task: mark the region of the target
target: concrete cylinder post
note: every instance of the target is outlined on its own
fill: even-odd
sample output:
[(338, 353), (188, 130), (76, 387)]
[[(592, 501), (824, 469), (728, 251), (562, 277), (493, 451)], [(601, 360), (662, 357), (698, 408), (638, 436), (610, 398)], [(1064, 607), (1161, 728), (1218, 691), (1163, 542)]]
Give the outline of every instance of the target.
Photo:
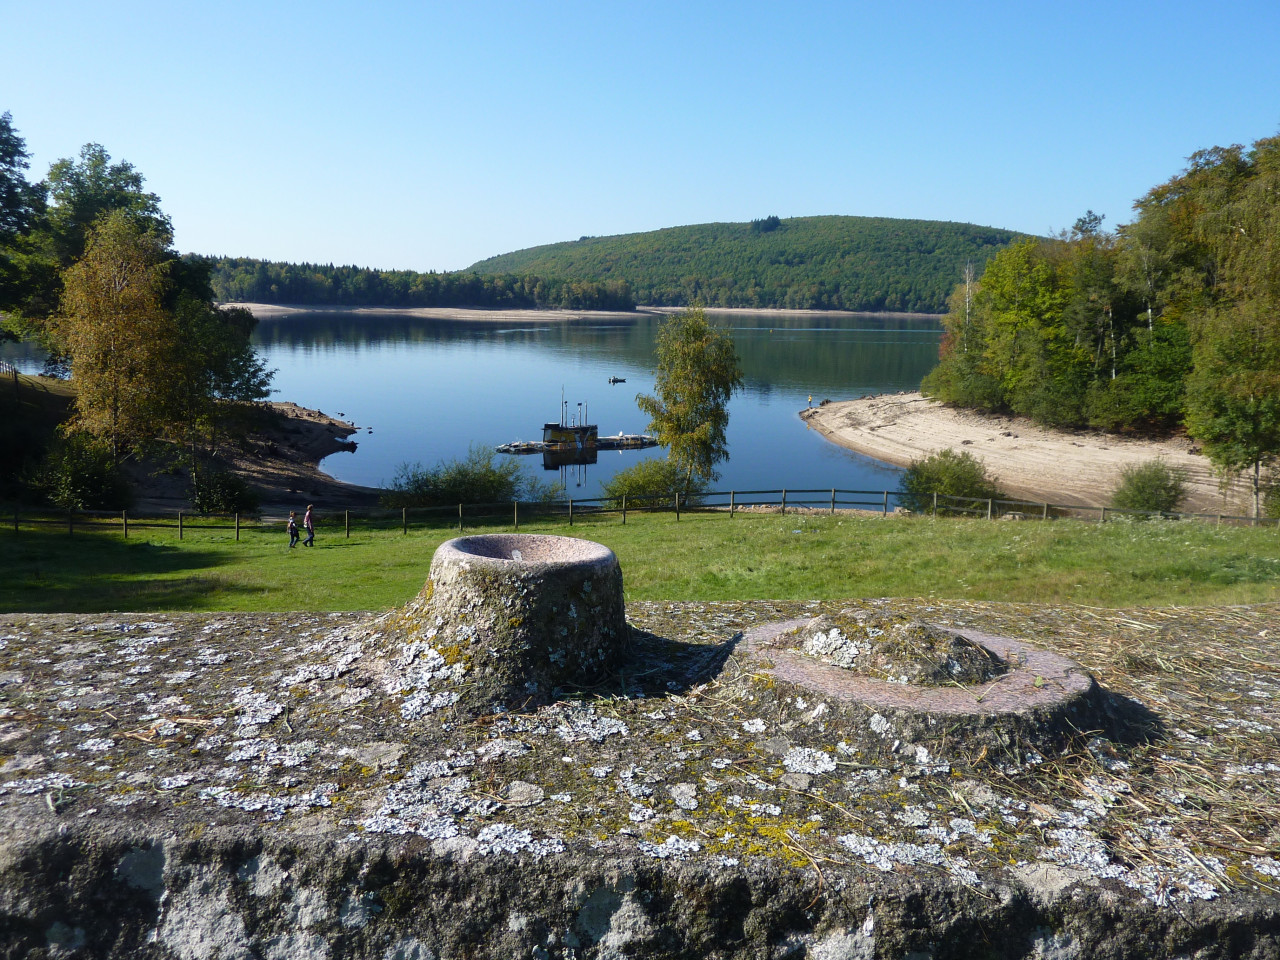
[(549, 700), (560, 690), (598, 683), (617, 667), (630, 640), (623, 603), (622, 575), (616, 555), (604, 545), (575, 538), (526, 534), (484, 534), (451, 539), (440, 546), (433, 557), (429, 579), (422, 592), (421, 622), (433, 629), (431, 643), (460, 676), (458, 708), (473, 714)]

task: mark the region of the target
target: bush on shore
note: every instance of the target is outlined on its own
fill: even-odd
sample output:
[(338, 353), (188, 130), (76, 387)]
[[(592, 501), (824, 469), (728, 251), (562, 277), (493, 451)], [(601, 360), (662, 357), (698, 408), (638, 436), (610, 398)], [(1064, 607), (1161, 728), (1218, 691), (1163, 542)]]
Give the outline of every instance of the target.
[(53, 438), (42, 461), (36, 466), (29, 485), (51, 504), (66, 509), (95, 509), (114, 510), (127, 509), (132, 503), (132, 494), (127, 482), (115, 462), (107, 444), (87, 434), (58, 432)]
[(222, 471), (205, 471), (195, 475), (193, 486), (193, 503), (196, 510), (204, 514), (257, 514), (261, 501), (256, 491), (239, 475)]
[(642, 461), (617, 473), (603, 485), (604, 494), (615, 508), (620, 507), (624, 496), (628, 507), (671, 506), (675, 497), (679, 492), (683, 504), (696, 505), (706, 491), (706, 484), (695, 479), (690, 480), (675, 462), (667, 458), (655, 458)]
[(434, 467), (426, 468), (419, 462), (401, 464), (381, 501), (386, 507), (420, 507), (509, 502), (518, 500), (527, 502), (551, 500), (564, 491), (560, 484), (547, 484), (523, 473), (517, 459), (501, 457), (496, 463), (493, 451), (474, 445), (464, 459), (438, 462)]
[[(1005, 495), (988, 475), (982, 461), (967, 452), (958, 452), (948, 448), (911, 463), (901, 480), (898, 499), (900, 506), (917, 513), (927, 513), (933, 509), (935, 492), (940, 500), (945, 497), (985, 499), (1001, 499)], [(938, 513), (954, 513), (960, 511), (939, 502)]]
[(1122, 468), (1120, 480), (1112, 495), (1110, 505), (1114, 509), (1165, 513), (1177, 511), (1186, 494), (1186, 473), (1180, 469), (1171, 467), (1162, 460), (1156, 459), (1137, 464), (1126, 465)]

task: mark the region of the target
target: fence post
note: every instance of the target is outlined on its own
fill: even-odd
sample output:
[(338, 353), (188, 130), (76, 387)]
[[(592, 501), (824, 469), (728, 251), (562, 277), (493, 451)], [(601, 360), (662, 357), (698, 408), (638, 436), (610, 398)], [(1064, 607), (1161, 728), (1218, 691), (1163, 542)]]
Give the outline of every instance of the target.
[(1047, 502), (1043, 504), (1042, 520), (1048, 520), (1049, 516), (1049, 505)]
[(180, 542), (183, 538), (183, 513), (180, 509), (178, 512), (178, 531)]
[(882, 516), (887, 517), (888, 500), (889, 496), (889, 492), (887, 490), (883, 492)]
[(568, 513), (569, 525), (572, 526), (574, 521), (573, 518), (573, 499), (569, 497), (568, 502)]
[(830, 511), (833, 516), (836, 508), (836, 491), (834, 487), (831, 492), (831, 502)]
[(68, 535), (71, 536), (73, 535), (73, 510), (69, 508), (68, 511)]
[(235, 515), (235, 538), (238, 543), (240, 539), (240, 514), (237, 512)]
[(624, 526), (626, 522), (627, 513), (626, 498), (625, 492), (622, 496), (621, 504), (622, 508), (622, 522)]
[(932, 494), (932, 508), (931, 515), (936, 518), (937, 510), (938, 494), (936, 490)]
[(781, 515), (785, 515), (786, 507), (786, 495), (787, 491), (784, 487), (781, 492)]
[(674, 498), (675, 514), (676, 521), (679, 522), (680, 518), (680, 493), (677, 491)]
[(993, 513), (993, 500), (990, 498), (988, 498), (987, 503), (987, 508), (986, 519), (991, 520)]
[(735, 493), (732, 489), (730, 492), (729, 513), (731, 519), (734, 515), (735, 509)]
[(463, 504), (460, 503), (458, 506), (458, 529), (460, 533), (463, 531)]
[(519, 527), (518, 500), (513, 500), (513, 511), (514, 529), (518, 533)]
[(344, 527), (345, 537), (349, 539), (350, 535), (350, 527), (349, 508), (344, 511)]
[(127, 509), (122, 511), (122, 516), (123, 538), (128, 539), (128, 524)]
[(1100, 508), (1100, 523), (1105, 523), (1106, 517), (1106, 510), (1108, 509), (1104, 506)]
[(15, 506), (13, 519), (14, 521), (14, 530), (15, 534), (19, 534), (19, 509)]

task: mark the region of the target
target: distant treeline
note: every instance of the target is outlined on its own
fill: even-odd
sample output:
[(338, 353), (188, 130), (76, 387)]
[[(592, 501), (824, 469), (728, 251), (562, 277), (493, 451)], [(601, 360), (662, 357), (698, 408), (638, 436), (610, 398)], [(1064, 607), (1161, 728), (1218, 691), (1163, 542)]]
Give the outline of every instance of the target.
[(207, 258), (214, 294), (220, 301), (315, 305), (422, 307), (558, 308), (586, 310), (633, 310), (636, 302), (629, 285), (623, 280), (564, 280), (532, 275), (483, 275), (473, 272), (422, 273), (406, 270), (383, 270), (328, 264), (292, 264), (251, 258)]
[(946, 309), (947, 297), (967, 262), (981, 270), (993, 254), (1021, 236), (1010, 231), (952, 222), (835, 216), (781, 219), (771, 216), (747, 223), (711, 223), (608, 237), (590, 237), (518, 251), (478, 262), (468, 269), (484, 275), (540, 275), (580, 277), (602, 282), (626, 281), (640, 305), (687, 305), (699, 301), (706, 306), (752, 308), (825, 309), (943, 313)]

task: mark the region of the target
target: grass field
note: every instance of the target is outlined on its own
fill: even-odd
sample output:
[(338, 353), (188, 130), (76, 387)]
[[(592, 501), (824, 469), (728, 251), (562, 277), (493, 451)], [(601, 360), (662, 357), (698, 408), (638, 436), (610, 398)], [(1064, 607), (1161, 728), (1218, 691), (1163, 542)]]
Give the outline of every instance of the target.
[[(580, 518), (572, 528), (562, 520), (521, 526), (521, 531), (580, 536), (606, 544), (619, 555), (629, 600), (832, 599), (862, 597), (927, 597), (1119, 606), (1214, 605), (1280, 599), (1280, 533), (1276, 529), (1222, 526), (1190, 521), (1082, 523), (835, 515), (762, 515), (713, 513), (632, 514), (624, 526), (616, 515)], [(327, 611), (384, 609), (410, 599), (424, 583), (434, 548), (457, 529), (356, 531), (347, 540), (340, 525), (320, 527), (315, 548), (289, 550), (283, 530), (246, 527), (237, 543), (232, 532), (188, 526), (181, 543), (174, 529), (133, 529), (127, 542), (117, 533), (46, 527), (0, 531), (0, 612), (191, 611)]]

